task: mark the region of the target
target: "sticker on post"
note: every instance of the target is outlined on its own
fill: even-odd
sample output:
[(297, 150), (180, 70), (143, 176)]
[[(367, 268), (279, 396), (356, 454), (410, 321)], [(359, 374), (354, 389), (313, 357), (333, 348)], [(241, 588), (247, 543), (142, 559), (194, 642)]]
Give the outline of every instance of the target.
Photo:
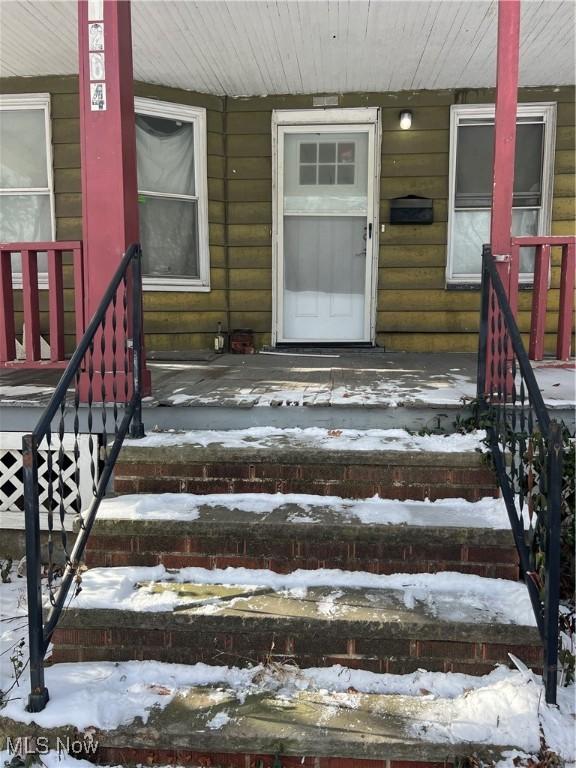
[(95, 81), (103, 81), (105, 78), (105, 58), (104, 53), (92, 52), (89, 54), (90, 74), (90, 80)]
[(104, 50), (104, 27), (103, 23), (91, 23), (88, 25), (89, 29), (89, 51), (100, 51)]
[(103, 19), (103, 0), (88, 0), (88, 20), (90, 21)]
[(91, 111), (106, 111), (106, 87), (105, 83), (90, 83), (90, 95)]

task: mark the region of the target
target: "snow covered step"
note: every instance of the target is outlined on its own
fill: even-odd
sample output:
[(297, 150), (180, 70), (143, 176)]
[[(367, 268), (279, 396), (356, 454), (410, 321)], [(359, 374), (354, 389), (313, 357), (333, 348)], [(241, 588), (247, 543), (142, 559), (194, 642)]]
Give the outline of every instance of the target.
[(407, 673), (419, 668), (480, 674), (488, 672), (496, 662), (509, 663), (509, 651), (535, 668), (541, 667), (541, 648), (528, 595), (523, 584), (456, 573), (379, 575), (335, 570), (299, 571), (284, 575), (264, 570), (235, 569), (211, 570), (192, 568), (169, 572), (162, 566), (147, 568), (110, 568), (89, 570), (84, 574), (82, 589), (63, 616), (54, 637), (54, 661), (153, 659), (182, 663), (226, 663), (244, 666), (270, 660), (295, 662), (302, 666), (318, 666), (338, 663), (379, 672)]
[(477, 502), (454, 499), (404, 502), (374, 498), (360, 501), (325, 496), (265, 494), (207, 495), (175, 494), (143, 494), (122, 496), (104, 501), (89, 540), (86, 561), (89, 566), (165, 565), (170, 568), (197, 566), (209, 568), (236, 567), (267, 568), (281, 573), (298, 569), (333, 568), (370, 571), (375, 573), (457, 571), (498, 578), (518, 579), (518, 560), (503, 500), (488, 497)]
[[(490, 764), (511, 748), (534, 754), (540, 750), (540, 734), (563, 761), (573, 760), (572, 719), (573, 703), (568, 689), (560, 689), (560, 709), (545, 705), (541, 681), (528, 671), (498, 669), (481, 678), (458, 674), (419, 672), (404, 676), (375, 674), (339, 667), (301, 669), (273, 664), (245, 669), (222, 667), (171, 665), (154, 662), (59, 664), (45, 670), (50, 699), (44, 712), (33, 714), (25, 712), (25, 697), (13, 696), (0, 714), (0, 730), (11, 738), (43, 734), (52, 745), (56, 735), (79, 742), (87, 732), (98, 745), (98, 763), (121, 765), (257, 766), (259, 758), (269, 768), (277, 755), (284, 768), (381, 768), (391, 759), (391, 768), (436, 768), (457, 763), (473, 754), (478, 762)], [(42, 758), (50, 768), (73, 766)]]
[(473, 500), (498, 494), (494, 476), (479, 453), (484, 433), (414, 436), (402, 430), (298, 429), (263, 427), (243, 430), (151, 434), (140, 441), (127, 441), (115, 469), (114, 491), (118, 493), (163, 492), (219, 493), (301, 493), (363, 498), (375, 495), (395, 499), (415, 499), (457, 497)]

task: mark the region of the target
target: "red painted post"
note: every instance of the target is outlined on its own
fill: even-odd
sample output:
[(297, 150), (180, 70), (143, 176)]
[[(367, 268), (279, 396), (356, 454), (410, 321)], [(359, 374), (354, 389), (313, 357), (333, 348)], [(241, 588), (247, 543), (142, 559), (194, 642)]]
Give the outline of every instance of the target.
[[(127, 247), (139, 238), (131, 26), (131, 6), (129, 0), (107, 0), (101, 3), (78, 0), (78, 13), (80, 120), (82, 173), (85, 319), (89, 320), (96, 310)], [(110, 379), (112, 368), (111, 328), (106, 331), (105, 380)], [(117, 331), (117, 348), (122, 351), (125, 344)], [(94, 391), (102, 391), (98, 373), (94, 383)], [(95, 349), (100, 350), (100, 342), (96, 341)], [(123, 363), (116, 367), (123, 372)], [(95, 369), (100, 370), (99, 358)]]
[(566, 360), (570, 358), (574, 305), (574, 299), (576, 264), (576, 243), (572, 242), (564, 245), (562, 249), (561, 280), (558, 326), (556, 357), (561, 360)]
[(550, 265), (550, 246), (546, 244), (535, 245), (535, 253), (534, 276), (530, 333), (529, 356), (530, 360), (542, 360), (544, 356), (544, 340), (547, 303), (547, 296)]
[(47, 253), (48, 259), (48, 285), (49, 317), (50, 359), (54, 362), (64, 360), (64, 299), (62, 265), (62, 250), (49, 249)]
[(505, 256), (505, 260), (498, 261), (498, 270), (505, 286), (509, 286), (509, 261), (510, 255), (515, 153), (520, 29), (520, 0), (498, 0), (498, 13), (497, 74), (494, 137), (493, 186), (490, 239), (493, 255), (497, 258)]
[(37, 258), (37, 251), (27, 250), (21, 250), (23, 308), (24, 314), (24, 343), (27, 362), (41, 360), (40, 329), (39, 302)]
[(520, 261), (520, 247), (511, 240), (510, 278), (509, 283), (509, 303), (512, 311), (515, 317), (517, 316), (518, 306), (519, 283)]
[(85, 326), (84, 308), (85, 310), (84, 294), (83, 257), (82, 247), (73, 248), (74, 291), (75, 320), (76, 336), (76, 344), (80, 342), (84, 334)]
[[(520, 30), (520, 0), (498, 0), (497, 74), (494, 136), (493, 181), (490, 236), (490, 243), (500, 277), (508, 297), (511, 297), (512, 264), (511, 233), (514, 176)], [(508, 370), (508, 364), (492, 357), (492, 332), (489, 328), (487, 350), (487, 371), (493, 363), (495, 370)], [(502, 389), (506, 391), (510, 388), (503, 384)], [(508, 360), (509, 354), (505, 349), (504, 354)]]
[(11, 361), (16, 358), (15, 335), (14, 309), (12, 275), (11, 260), (11, 251), (7, 250), (0, 250), (0, 299), (2, 303), (2, 314), (0, 318), (0, 363)]

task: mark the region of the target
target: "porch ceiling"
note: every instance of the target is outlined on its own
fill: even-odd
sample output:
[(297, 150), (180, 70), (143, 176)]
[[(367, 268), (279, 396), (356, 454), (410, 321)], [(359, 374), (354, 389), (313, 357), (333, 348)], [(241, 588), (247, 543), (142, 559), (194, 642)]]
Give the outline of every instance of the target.
[[(192, 90), (230, 96), (290, 93), (317, 93), (487, 87), (495, 85), (495, 63), (497, 3), (493, 0), (286, 0), (178, 1), (132, 0), (135, 79)], [(18, 0), (0, 3), (0, 73), (3, 77), (77, 73), (76, 30), (76, 1)], [(575, 36), (576, 4), (571, 0), (524, 0), (522, 8), (520, 86), (575, 84)]]

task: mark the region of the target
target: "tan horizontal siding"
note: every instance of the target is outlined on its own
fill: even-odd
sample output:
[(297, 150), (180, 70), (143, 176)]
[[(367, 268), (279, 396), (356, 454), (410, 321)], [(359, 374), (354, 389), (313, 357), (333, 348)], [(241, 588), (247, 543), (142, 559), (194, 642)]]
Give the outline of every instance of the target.
[[(377, 314), (377, 327), (379, 332), (386, 333), (390, 332), (441, 333), (479, 333), (479, 311), (448, 310), (440, 311), (408, 311), (400, 312), (384, 309)], [(521, 310), (518, 314), (518, 324), (521, 332), (529, 332), (531, 312)], [(558, 313), (548, 312), (546, 318), (545, 328), (547, 333), (553, 333), (557, 330), (558, 318)]]
[(229, 265), (231, 269), (236, 268), (270, 268), (272, 263), (272, 250), (271, 246), (229, 246)]
[[(378, 288), (385, 291), (410, 290), (417, 292), (445, 289), (445, 266), (433, 267), (420, 267), (416, 269), (408, 266), (396, 267), (386, 267), (382, 266), (379, 270), (379, 279)], [(446, 293), (455, 311), (459, 310), (459, 303), (461, 299), (462, 290), (451, 288)], [(560, 288), (560, 266), (553, 266), (551, 270), (550, 288)]]
[(251, 224), (257, 223), (272, 224), (272, 206), (270, 202), (233, 202), (228, 204), (227, 208), (229, 224), (236, 224), (240, 223)]
[(263, 333), (268, 333), (271, 326), (272, 318), (271, 312), (257, 311), (233, 311), (230, 313), (231, 329), (246, 328), (251, 329), (256, 332)]
[(227, 182), (228, 186), (228, 198), (229, 202), (238, 201), (255, 202), (272, 200), (272, 186), (271, 179), (252, 179), (248, 180), (232, 178), (229, 178)]
[(145, 291), (143, 301), (146, 314), (158, 311), (169, 311), (179, 313), (186, 311), (224, 311), (226, 306), (226, 296), (224, 290), (215, 288), (208, 293), (190, 292), (153, 292)]
[(420, 195), (434, 199), (447, 199), (448, 195), (448, 174), (444, 176), (424, 177), (411, 177), (407, 178), (399, 177), (381, 177), (380, 184), (380, 190), (381, 198), (391, 198), (400, 197), (413, 193), (416, 189)]
[[(408, 333), (377, 333), (377, 343), (390, 351), (396, 351), (419, 352), (423, 351), (434, 352), (463, 352), (476, 353), (478, 349), (478, 333), (424, 333), (410, 332)], [(556, 334), (545, 334), (545, 354), (554, 354), (556, 343)], [(527, 333), (522, 335), (523, 343), (527, 347), (529, 340)]]
[[(479, 312), (480, 306), (480, 292), (476, 290), (447, 291), (443, 289), (415, 290), (411, 289), (389, 290), (381, 289), (378, 296), (378, 305), (381, 311), (409, 312), (414, 311), (430, 312), (454, 310), (454, 293), (458, 293), (458, 311), (470, 311)], [(519, 294), (518, 306), (520, 311), (528, 311), (532, 303), (532, 291), (522, 289)], [(559, 289), (550, 289), (547, 296), (547, 305), (550, 310), (557, 310), (559, 305)]]
[(272, 270), (263, 268), (246, 268), (238, 269), (232, 268), (230, 271), (230, 280), (229, 284), (232, 291), (240, 290), (245, 291), (260, 289), (271, 290), (272, 280)]
[(448, 130), (423, 130), (413, 129), (405, 131), (401, 130), (391, 131), (387, 132), (382, 141), (382, 155), (410, 154), (449, 153), (449, 140), (450, 136)]
[(79, 118), (60, 118), (54, 117), (52, 121), (52, 140), (54, 144), (79, 143), (80, 137)]
[(446, 251), (444, 244), (434, 245), (395, 245), (381, 244), (379, 251), (379, 266), (385, 276), (387, 268), (396, 267), (408, 267), (412, 268), (431, 267), (445, 267)]
[(227, 145), (229, 157), (271, 157), (272, 153), (271, 148), (271, 132), (269, 127), (267, 134), (255, 134), (233, 135), (229, 136)]

